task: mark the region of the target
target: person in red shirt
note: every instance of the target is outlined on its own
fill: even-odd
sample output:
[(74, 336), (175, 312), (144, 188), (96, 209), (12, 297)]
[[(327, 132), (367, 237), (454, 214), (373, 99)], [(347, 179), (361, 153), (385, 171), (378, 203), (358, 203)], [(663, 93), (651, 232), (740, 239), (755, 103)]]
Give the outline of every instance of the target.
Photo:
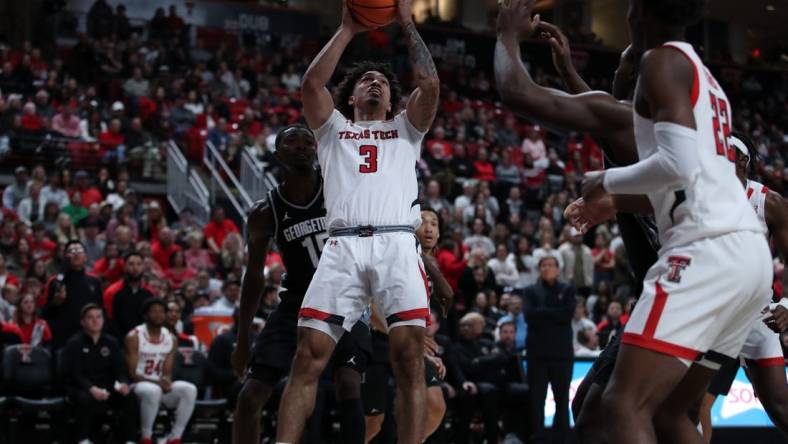
[(467, 253), (464, 249), (462, 243), (453, 240), (441, 244), (436, 255), (439, 267), (443, 275), (449, 283), (453, 290), (457, 290), (459, 280), (467, 265)]
[(124, 261), (120, 256), (119, 250), (116, 242), (108, 241), (105, 247), (105, 252), (103, 257), (96, 261), (91, 272), (94, 276), (101, 278), (105, 283), (110, 285), (118, 281), (123, 277), (124, 269)]
[(159, 240), (152, 243), (152, 257), (161, 267), (166, 272), (170, 266), (170, 258), (173, 253), (177, 251), (181, 251), (181, 247), (175, 244), (175, 233), (168, 227), (164, 227), (159, 232)]
[(489, 162), (487, 149), (482, 147), (478, 151), (478, 159), (474, 162), (474, 166), (476, 173), (474, 177), (475, 178), (482, 181), (494, 182), (496, 178), (493, 164)]
[(41, 131), (44, 127), (42, 117), (36, 114), (36, 107), (33, 102), (29, 102), (24, 105), (23, 110), (23, 114), (21, 119), (22, 127), (26, 130), (30, 131), (35, 132)]
[(445, 132), (444, 128), (439, 126), (433, 130), (433, 138), (426, 142), (426, 146), (429, 152), (437, 159), (451, 158), (453, 155), (453, 147), (451, 142), (445, 140)]
[(36, 297), (30, 293), (26, 293), (17, 301), (16, 308), (14, 315), (14, 323), (19, 329), (21, 333), (21, 342), (31, 346), (48, 345), (52, 339), (52, 334), (49, 326), (46, 320), (39, 318), (36, 312)]
[(184, 254), (180, 249), (174, 251), (170, 256), (169, 264), (169, 268), (165, 273), (165, 277), (170, 283), (171, 288), (174, 290), (178, 290), (184, 281), (195, 278), (197, 274), (196, 270), (187, 266)]
[(225, 218), (224, 210), (220, 207), (213, 207), (211, 221), (204, 227), (203, 232), (208, 246), (214, 254), (219, 254), (221, 250), (221, 246), (226, 235), (233, 232), (238, 233), (239, 231), (238, 227), (230, 220)]
[(53, 256), (57, 247), (57, 244), (46, 237), (46, 229), (42, 222), (37, 222), (33, 224), (32, 230), (33, 234), (32, 239), (30, 242), (31, 251), (34, 259), (50, 260)]
[(19, 286), (19, 280), (17, 276), (8, 272), (6, 268), (5, 256), (0, 252), (0, 289), (6, 285), (12, 285)]
[(100, 191), (94, 186), (89, 186), (89, 176), (87, 172), (82, 169), (75, 174), (75, 188), (69, 191), (69, 197), (76, 191), (79, 191), (81, 195), (81, 205), (86, 208), (88, 208), (94, 203), (100, 204), (103, 200), (103, 197)]
[(600, 281), (612, 282), (613, 270), (615, 266), (615, 254), (609, 246), (610, 243), (607, 236), (603, 233), (597, 233), (595, 240), (595, 248), (592, 249), (592, 255), (594, 263), (594, 286), (598, 285)]
[(119, 163), (124, 161), (125, 157), (125, 140), (122, 132), (122, 125), (120, 119), (114, 118), (110, 121), (109, 129), (99, 135), (99, 156), (105, 161), (116, 161)]

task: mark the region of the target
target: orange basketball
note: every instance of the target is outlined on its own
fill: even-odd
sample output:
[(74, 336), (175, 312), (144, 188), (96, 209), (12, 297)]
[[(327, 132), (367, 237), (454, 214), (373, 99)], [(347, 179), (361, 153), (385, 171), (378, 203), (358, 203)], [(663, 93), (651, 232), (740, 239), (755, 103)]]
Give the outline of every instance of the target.
[(347, 0), (347, 6), (356, 21), (365, 26), (373, 28), (378, 28), (389, 24), (396, 19), (397, 4), (396, 0)]

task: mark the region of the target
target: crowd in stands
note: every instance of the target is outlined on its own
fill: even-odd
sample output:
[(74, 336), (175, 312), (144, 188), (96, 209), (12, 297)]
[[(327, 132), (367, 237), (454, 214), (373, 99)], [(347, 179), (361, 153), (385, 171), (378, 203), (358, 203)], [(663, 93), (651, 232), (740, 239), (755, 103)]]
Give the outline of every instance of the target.
[[(230, 369), (233, 330), (210, 345), (194, 337), (193, 312), (207, 308), (231, 314), (239, 298), (246, 250), (240, 229), (219, 206), (212, 209), (210, 222), (202, 227), (189, 211), (169, 216), (166, 200), (142, 195), (130, 183), (139, 178), (162, 181), (163, 143), (174, 139), (191, 160), (199, 160), (207, 140), (219, 149), (232, 168), (237, 168), (241, 151), (246, 149), (276, 170), (272, 139), (281, 127), (300, 120), (299, 84), (316, 43), (296, 38), (273, 38), (265, 44), (247, 46), (202, 40), (190, 44), (176, 8), (158, 12), (145, 30), (131, 27), (121, 4), (114, 9), (98, 0), (89, 17), (88, 32), (74, 45), (47, 56), (29, 43), (0, 50), (0, 156), (22, 158), (29, 153), (52, 150), (68, 162), (15, 167), (12, 182), (3, 189), (0, 228), (0, 346), (45, 347), (55, 356), (73, 338), (86, 333), (86, 303), (103, 308), (103, 332), (120, 351), (127, 333), (143, 322), (142, 307), (149, 298), (162, 298), (166, 304), (166, 325), (178, 337), (179, 347), (207, 353), (209, 381), (200, 390), (199, 397), (232, 397), (238, 382)], [(577, 133), (556, 133), (519, 119), (497, 105), (491, 72), (470, 73), (438, 63), (444, 90), (436, 122), (425, 139), (422, 159), (418, 165), (422, 203), (441, 214), (441, 240), (436, 260), (457, 295), (446, 319), (437, 319), (438, 335), (459, 364), (450, 368), (443, 386), (450, 401), (471, 384), (525, 383), (521, 365), (499, 371), (510, 358), (519, 364), (529, 351), (528, 323), (533, 321), (528, 289), (539, 280), (544, 257), (554, 258), (558, 280), (576, 289), (570, 316), (575, 357), (594, 357), (629, 316), (638, 287), (629, 270), (628, 259), (617, 225), (610, 221), (584, 236), (566, 224), (562, 210), (577, 197), (582, 173), (603, 167), (603, 153), (593, 139)], [(754, 162), (754, 174), (770, 188), (784, 194), (788, 185), (787, 151), (788, 74), (763, 76), (745, 71), (743, 83), (738, 77), (718, 76), (734, 102), (734, 126), (752, 136), (761, 157)], [(267, 286), (258, 315), (261, 325), (278, 303), (276, 292), (284, 270), (275, 250), (267, 260)], [(534, 78), (541, 84), (561, 87), (550, 67), (533, 67)], [(775, 254), (775, 291), (781, 295), (782, 263)], [(502, 353), (494, 368), (480, 366), (477, 358)], [(606, 89), (610, 80), (594, 76), (588, 83)], [(484, 418), (487, 430), (497, 426), (497, 417)], [(84, 259), (69, 253), (70, 245), (83, 250)], [(407, 86), (406, 66), (395, 66)], [(480, 393), (482, 405), (489, 405), (488, 392)]]

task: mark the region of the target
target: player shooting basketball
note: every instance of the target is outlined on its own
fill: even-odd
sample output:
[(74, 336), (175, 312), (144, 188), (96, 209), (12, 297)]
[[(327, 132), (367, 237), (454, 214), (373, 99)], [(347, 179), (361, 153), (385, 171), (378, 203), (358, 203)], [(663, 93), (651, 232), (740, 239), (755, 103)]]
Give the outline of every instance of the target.
[(420, 155), (421, 143), (435, 116), (439, 95), (439, 81), (434, 63), (412, 20), (410, 0), (399, 0), (397, 17), (407, 40), (417, 88), (411, 93), (405, 112), (397, 113), (397, 80), (383, 64), (363, 63), (350, 70), (341, 87), (340, 103), (335, 104), (326, 86), (334, 72), (343, 52), (355, 35), (368, 29), (356, 22), (345, 7), (340, 28), (311, 64), (303, 78), (302, 95), (306, 122), (316, 133), (319, 147), (318, 159), (323, 171), (329, 238), (300, 312), (298, 347), (280, 409), (277, 443), (298, 443), (306, 420), (313, 410), (318, 379), (341, 336), (352, 328), (371, 301), (379, 307), (389, 325), (390, 355), (397, 384), (397, 418), (399, 443), (416, 444), (423, 436), (425, 405), (423, 346), (424, 329), (429, 312), (424, 270), (416, 246), (414, 232), (421, 222), (415, 165)]

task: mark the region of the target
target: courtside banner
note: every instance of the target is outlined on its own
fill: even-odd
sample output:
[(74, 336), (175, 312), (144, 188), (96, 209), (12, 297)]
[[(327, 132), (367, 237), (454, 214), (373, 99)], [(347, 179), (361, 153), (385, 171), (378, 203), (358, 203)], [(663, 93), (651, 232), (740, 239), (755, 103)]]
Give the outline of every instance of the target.
[[(718, 397), (711, 410), (713, 427), (774, 427), (772, 422), (767, 415), (761, 403), (755, 395), (752, 385), (746, 376), (744, 370), (740, 368), (734, 381), (730, 391), (726, 397)], [(591, 361), (576, 361), (574, 365), (572, 379), (570, 387), (570, 405), (580, 384), (592, 365)], [(549, 385), (545, 409), (545, 426), (551, 426), (555, 413), (555, 404), (551, 387)], [(570, 422), (573, 427), (574, 421), (570, 412)], [(524, 361), (523, 366), (527, 372), (527, 367)]]

